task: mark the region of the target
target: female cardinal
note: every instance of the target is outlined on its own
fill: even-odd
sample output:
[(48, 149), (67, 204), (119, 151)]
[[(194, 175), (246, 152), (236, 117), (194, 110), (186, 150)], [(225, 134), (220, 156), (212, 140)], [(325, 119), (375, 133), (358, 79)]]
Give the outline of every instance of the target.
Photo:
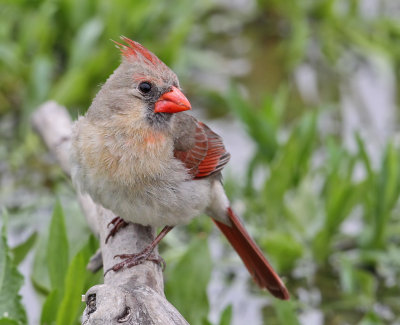
[(221, 182), (221, 171), (231, 158), (224, 146), (221, 138), (208, 127), (182, 111), (191, 110), (191, 105), (180, 89), (178, 77), (151, 52), (138, 43), (125, 37), (120, 37), (127, 45), (117, 43), (122, 53), (122, 63), (108, 79), (96, 96), (85, 116), (81, 117), (74, 123), (71, 155), (73, 180), (79, 191), (89, 193), (94, 201), (111, 210), (125, 221), (164, 228), (152, 244), (140, 254), (120, 255), (123, 261), (112, 268), (115, 272), (125, 266), (131, 267), (151, 258), (152, 251), (157, 244), (175, 225), (185, 223), (204, 212), (210, 216), (237, 252), (255, 281), (262, 288), (266, 288), (275, 296), (281, 299), (289, 299), (288, 291), (230, 207)]

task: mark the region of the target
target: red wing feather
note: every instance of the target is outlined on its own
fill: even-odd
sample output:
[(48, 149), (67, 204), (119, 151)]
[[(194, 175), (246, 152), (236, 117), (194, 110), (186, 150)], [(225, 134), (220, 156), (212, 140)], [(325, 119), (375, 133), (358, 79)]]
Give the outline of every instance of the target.
[(195, 133), (195, 144), (191, 149), (184, 151), (175, 150), (174, 155), (177, 159), (181, 160), (189, 170), (191, 175), (195, 178), (201, 178), (209, 176), (222, 170), (229, 160), (231, 155), (226, 151), (221, 138), (202, 122), (197, 122)]

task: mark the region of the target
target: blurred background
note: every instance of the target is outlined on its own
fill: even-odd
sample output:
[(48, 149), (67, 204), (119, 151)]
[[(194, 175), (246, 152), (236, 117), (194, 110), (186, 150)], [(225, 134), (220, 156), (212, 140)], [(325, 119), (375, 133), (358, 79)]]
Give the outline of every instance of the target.
[(155, 53), (177, 73), (185, 93), (192, 103), (194, 115), (204, 120), (223, 137), (232, 159), (224, 174), (226, 188), (236, 210), (284, 280), (292, 296), (291, 302), (277, 301), (254, 285), (240, 261), (207, 217), (198, 218), (188, 225), (179, 227), (166, 237), (159, 248), (168, 265), (165, 273), (167, 297), (191, 324), (364, 324), (400, 324), (400, 214), (398, 202), (400, 190), (400, 141), (398, 128), (400, 59), (400, 2), (396, 0), (213, 0), (172, 2), (120, 0), (0, 0), (0, 198), (2, 233), (0, 244), (0, 324), (78, 324), (84, 307), (79, 298), (91, 286), (102, 281), (102, 271), (94, 275), (85, 270), (85, 264), (99, 245), (92, 236), (76, 201), (73, 187), (30, 126), (31, 113), (46, 100), (53, 99), (68, 108), (73, 118), (85, 112), (102, 84), (120, 62), (119, 52), (110, 40), (123, 35), (138, 41)]

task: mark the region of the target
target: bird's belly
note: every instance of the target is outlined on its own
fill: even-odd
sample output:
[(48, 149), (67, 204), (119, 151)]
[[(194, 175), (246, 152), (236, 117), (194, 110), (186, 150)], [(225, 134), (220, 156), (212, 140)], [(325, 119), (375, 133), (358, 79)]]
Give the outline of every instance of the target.
[(210, 181), (206, 179), (202, 180), (196, 180), (182, 181), (175, 183), (158, 181), (154, 183), (145, 184), (127, 185), (123, 186), (109, 182), (105, 184), (106, 180), (102, 179), (97, 184), (93, 184), (87, 190), (94, 200), (113, 212), (118, 216), (127, 221), (157, 227), (168, 225), (172, 226), (186, 223), (195, 217), (203, 213), (210, 204)]

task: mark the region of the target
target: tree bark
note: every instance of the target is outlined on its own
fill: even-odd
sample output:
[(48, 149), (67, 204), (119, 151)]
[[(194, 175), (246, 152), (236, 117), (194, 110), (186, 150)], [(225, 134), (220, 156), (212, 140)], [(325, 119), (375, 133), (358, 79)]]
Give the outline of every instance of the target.
[[(86, 306), (82, 319), (82, 324), (119, 324), (123, 323), (130, 324), (188, 324), (184, 317), (165, 299), (164, 290), (163, 275), (160, 265), (150, 261), (146, 261), (142, 264), (131, 268), (125, 268), (117, 272), (108, 272), (104, 279), (104, 284), (97, 285), (89, 289), (84, 298)], [(155, 228), (130, 223), (127, 227), (120, 229), (117, 235), (113, 237), (105, 245), (105, 241), (110, 229), (108, 225), (115, 216), (112, 212), (93, 202), (90, 196), (86, 194), (77, 193), (78, 199), (91, 229), (100, 238), (101, 260), (98, 253), (89, 264), (89, 268), (93, 270), (99, 269), (102, 263), (104, 271), (108, 269), (119, 261), (113, 258), (116, 254), (133, 253), (138, 253), (151, 243), (155, 236)], [(32, 116), (32, 124), (43, 139), (50, 151), (56, 158), (63, 170), (69, 175), (71, 169), (69, 157), (69, 148), (71, 144), (71, 131), (72, 121), (66, 108), (52, 101), (44, 104), (37, 109)]]

